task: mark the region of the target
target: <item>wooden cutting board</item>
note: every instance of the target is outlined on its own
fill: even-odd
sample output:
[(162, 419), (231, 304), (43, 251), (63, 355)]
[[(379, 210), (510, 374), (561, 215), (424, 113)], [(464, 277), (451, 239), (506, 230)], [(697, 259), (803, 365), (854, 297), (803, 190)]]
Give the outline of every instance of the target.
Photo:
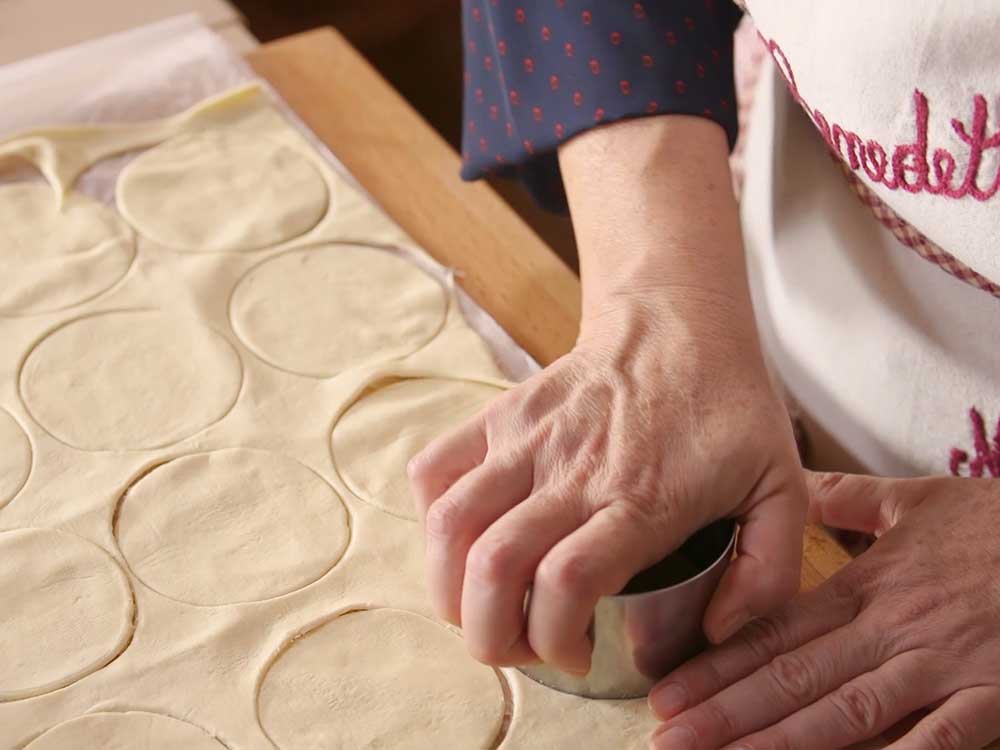
[[(247, 56), (256, 73), (265, 78), (396, 222), (442, 264), (462, 270), (459, 283), (527, 351), (545, 366), (572, 348), (578, 331), (581, 292), (578, 278), (486, 183), (464, 183), (459, 179), (460, 157), (336, 30), (323, 28), (262, 45)], [(824, 530), (812, 527), (806, 530), (802, 580), (803, 588), (813, 588), (838, 570), (851, 558)]]
[[(579, 325), (581, 291), (578, 278), (485, 182), (465, 183), (459, 179), (460, 157), (336, 30), (324, 27), (263, 45), (247, 55), (257, 74), (266, 79), (397, 223), (444, 265), (462, 270), (461, 285), (520, 345), (545, 366), (572, 348)], [(824, 582), (852, 558), (826, 531), (815, 526), (806, 528), (801, 586), (806, 590)], [(884, 742), (875, 741), (863, 747), (881, 746)], [(1000, 750), (1000, 741), (989, 746)]]

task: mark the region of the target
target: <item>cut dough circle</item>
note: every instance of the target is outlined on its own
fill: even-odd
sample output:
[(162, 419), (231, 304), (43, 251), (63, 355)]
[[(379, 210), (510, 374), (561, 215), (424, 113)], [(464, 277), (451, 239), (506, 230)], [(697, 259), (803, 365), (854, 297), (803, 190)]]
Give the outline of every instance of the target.
[(140, 155), (121, 172), (117, 185), (117, 201), (120, 212), (140, 233), (169, 248), (198, 252), (246, 251), (271, 246), (299, 237), (316, 226), (325, 214), (329, 203), (327, 184), (309, 157), (290, 147), (264, 138), (252, 138), (219, 130), (179, 135)]
[(199, 605), (215, 605), (264, 600), (297, 590), (321, 578), (339, 561), (350, 539), (350, 524), (345, 506), (329, 484), (307, 467), (291, 459), (265, 451), (238, 448), (188, 455), (158, 466), (135, 482), (121, 500), (115, 530), (118, 545), (131, 570), (145, 585), (173, 599)]
[(242, 366), (234, 347), (217, 333), (190, 318), (172, 317), (156, 311), (124, 311), (98, 314), (73, 320), (45, 336), (28, 355), (21, 372), (21, 393), (26, 406), (37, 421), (56, 438), (73, 447), (88, 450), (138, 450), (160, 447), (185, 439), (221, 419), (234, 404), (242, 384)]
[(48, 184), (31, 182), (0, 185), (0, 315), (34, 314), (62, 309), (90, 300), (111, 287), (126, 274), (136, 254), (133, 232), (113, 210), (78, 193), (68, 192), (60, 209), (56, 194)]
[(224, 750), (224, 745), (201, 729), (183, 721), (162, 715), (139, 711), (121, 713), (101, 712), (84, 715), (59, 724), (45, 732), (27, 745), (25, 750), (65, 750), (72, 748), (105, 750)]
[(0, 407), (0, 508), (10, 501), (24, 486), (30, 473), (32, 462), (32, 448), (27, 436), (17, 421), (5, 410)]
[(234, 329), (242, 341), (264, 360), (284, 370), (316, 377), (330, 377), (345, 369), (406, 356), (419, 349), (438, 333), (447, 315), (448, 298), (442, 284), (410, 262), (390, 251), (366, 246), (331, 243), (285, 253), (272, 258), (251, 269), (238, 284), (231, 299), (231, 316)]
[(334, 426), (331, 439), (333, 459), (341, 478), (358, 497), (393, 515), (412, 520), (416, 520), (406, 467), (409, 461), (436, 437), (474, 416), (502, 391), (500, 387), (469, 381), (428, 378), (415, 378), (394, 382), (363, 395), (343, 413)]
[(134, 608), (132, 592), (122, 569), (106, 552), (91, 542), (66, 532), (42, 529), (20, 529), (0, 533), (0, 591), (3, 603), (0, 616), (0, 701), (9, 701), (39, 695), (70, 684), (104, 666), (123, 651), (132, 636)]
[(262, 680), (257, 702), (262, 728), (281, 750), (322, 747), (331, 750), (458, 748), (465, 750), (487, 750), (493, 746), (501, 727), (505, 708), (502, 688), (496, 672), (469, 657), (460, 638), (441, 626), (419, 615), (395, 609), (376, 609), (345, 613), (291, 641), (269, 666)]

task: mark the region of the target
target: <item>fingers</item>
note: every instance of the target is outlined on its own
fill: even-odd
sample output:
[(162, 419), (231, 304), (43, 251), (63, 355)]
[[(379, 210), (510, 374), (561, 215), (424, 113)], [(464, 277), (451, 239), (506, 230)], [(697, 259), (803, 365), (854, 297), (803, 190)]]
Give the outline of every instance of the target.
[[(769, 728), (741, 739), (740, 743), (751, 747), (846, 747), (877, 736), (907, 716), (940, 698), (942, 691), (940, 675), (928, 674), (925, 661), (917, 652), (908, 652), (891, 659), (873, 671), (864, 673), (828, 692), (820, 699)], [(937, 746), (921, 745), (922, 750)]]
[(461, 600), (461, 616), (464, 638), (471, 654), (481, 661), (498, 666), (526, 663), (536, 659), (525, 633), (525, 600), (528, 588), (540, 563), (552, 547), (574, 531), (585, 521), (563, 497), (544, 492), (534, 494), (498, 519), (475, 542), (469, 551)]
[(487, 454), (487, 442), (484, 419), (477, 417), (438, 437), (411, 459), (407, 466), (417, 513), (421, 526), (425, 522), (427, 510), (431, 504), (464, 475), (484, 462)]
[(441, 496), (431, 503), (425, 513), (425, 535), (428, 589), (431, 604), (438, 616), (456, 625), (462, 625), (462, 599), (467, 557), (474, 543), (496, 520), (528, 496), (532, 486), (532, 466), (527, 459), (521, 462), (511, 464), (487, 463), (464, 475)]
[(887, 750), (978, 750), (992, 741), (1000, 738), (1000, 688), (981, 686), (959, 691), (946, 700), (939, 708), (923, 719), (905, 736), (890, 746)]
[(680, 544), (681, 539), (655, 538), (648, 525), (638, 520), (637, 516), (623, 511), (620, 506), (609, 506), (599, 511), (577, 530), (554, 546), (542, 560), (535, 577), (529, 605), (528, 638), (534, 652), (548, 664), (572, 673), (583, 674), (589, 671), (592, 646), (587, 634), (595, 606), (601, 596), (618, 593), (635, 574), (664, 556), (666, 552)]
[(810, 498), (809, 519), (813, 521), (840, 528), (880, 535), (896, 524), (905, 512), (919, 503), (923, 496), (920, 480), (887, 479), (871, 476), (816, 472), (806, 472), (806, 480)]
[(835, 579), (828, 583), (791, 601), (772, 615), (752, 621), (726, 642), (697, 656), (670, 674), (654, 688), (649, 697), (650, 707), (662, 718), (669, 719), (709, 698), (768, 663), (778, 655), (795, 649), (810, 641), (847, 624), (855, 618), (859, 605), (853, 597), (842, 588), (831, 584)]
[[(694, 747), (717, 747), (768, 726), (816, 701), (850, 680), (877, 665), (874, 634), (864, 633), (856, 623), (824, 635), (793, 651), (783, 653), (750, 675), (666, 723), (660, 730), (663, 734), (674, 728), (685, 728), (696, 740)], [(788, 747), (839, 747), (843, 745), (815, 743), (790, 744)], [(662, 747), (669, 748), (674, 746), (664, 740)]]
[(754, 617), (766, 615), (795, 595), (799, 588), (803, 538), (806, 510), (805, 491), (797, 477), (793, 487), (764, 499), (755, 505), (741, 520), (737, 554), (724, 575), (709, 605), (704, 618), (704, 630), (710, 641), (717, 644), (727, 639)]

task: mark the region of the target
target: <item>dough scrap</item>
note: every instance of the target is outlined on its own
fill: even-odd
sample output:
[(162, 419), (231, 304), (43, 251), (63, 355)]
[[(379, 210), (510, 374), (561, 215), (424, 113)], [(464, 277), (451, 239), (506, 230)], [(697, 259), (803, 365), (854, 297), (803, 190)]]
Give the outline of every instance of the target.
[(5, 410), (0, 407), (0, 508), (14, 498), (23, 487), (31, 471), (32, 459), (32, 448), (27, 436), (17, 421)]
[(43, 529), (19, 529), (0, 533), (0, 663), (0, 703), (40, 695), (70, 684), (104, 666), (124, 650), (132, 635), (134, 607), (132, 593), (123, 571), (105, 551), (88, 541), (66, 532)]
[(157, 311), (127, 311), (96, 314), (71, 321), (50, 333), (37, 344), (26, 359), (21, 375), (21, 392), (28, 410), (48, 432), (68, 445), (86, 450), (138, 450), (165, 446), (187, 438), (222, 418), (234, 404), (242, 384), (242, 366), (234, 347), (220, 335), (190, 318), (172, 317)]
[(197, 252), (220, 252), (253, 250), (281, 243), (303, 235), (317, 225), (327, 211), (329, 200), (326, 182), (310, 159), (300, 152), (275, 140), (251, 138), (222, 130), (211, 130), (176, 136), (139, 156), (121, 172), (117, 186), (117, 203), (122, 215), (142, 234), (168, 248)]
[(497, 673), (469, 657), (460, 638), (441, 626), (418, 615), (392, 608), (350, 612), (330, 620), (288, 644), (264, 673), (258, 698), (258, 712), (263, 729), (281, 750), (322, 747), (328, 750), (459, 748), (463, 750), (490, 750), (496, 739), (505, 714), (503, 692)]
[(55, 191), (46, 183), (29, 182), (0, 185), (0, 315), (34, 314), (62, 309), (90, 300), (110, 288), (126, 274), (136, 254), (133, 232), (113, 210), (78, 193), (68, 192), (60, 209)]
[(389, 251), (358, 245), (330, 243), (281, 254), (251, 269), (238, 284), (231, 299), (231, 315), (234, 329), (241, 340), (264, 360), (285, 370), (316, 377), (330, 377), (345, 369), (403, 357), (421, 348), (442, 328), (447, 312), (447, 296), (441, 284), (412, 263)]
[(187, 750), (224, 750), (225, 746), (199, 728), (171, 717), (139, 711), (121, 713), (101, 712), (84, 715), (59, 724), (42, 734), (26, 746), (25, 750), (66, 750), (73, 748), (92, 750)]
[(350, 527), (346, 509), (334, 490), (319, 476), (297, 461), (265, 451), (236, 448), (184, 456), (159, 466), (138, 480), (125, 494), (120, 505), (115, 532), (118, 544), (133, 573), (146, 585), (171, 598), (193, 604), (212, 605), (264, 600), (302, 588), (326, 574), (340, 559), (349, 541)]
[(337, 421), (333, 428), (331, 440), (334, 463), (347, 486), (360, 498), (393, 515), (412, 520), (416, 519), (406, 469), (408, 461), (437, 436), (461, 424), (476, 414), (503, 390), (499, 387), (475, 382), (437, 378), (415, 378), (402, 380), (376, 389), (354, 402)]

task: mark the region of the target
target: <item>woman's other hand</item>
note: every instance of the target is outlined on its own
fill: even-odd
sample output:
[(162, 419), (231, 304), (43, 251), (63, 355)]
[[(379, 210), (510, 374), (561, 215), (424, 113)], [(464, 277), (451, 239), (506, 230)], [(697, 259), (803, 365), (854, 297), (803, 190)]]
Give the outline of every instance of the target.
[(774, 615), (753, 622), (720, 647), (697, 657), (668, 677), (649, 697), (652, 708), (667, 720), (654, 738), (653, 747), (662, 750), (733, 748), (841, 748), (878, 735), (916, 711), (930, 711), (890, 750), (975, 750), (1000, 737), (1000, 481), (947, 478), (900, 479), (818, 474), (810, 476), (812, 518), (830, 525), (879, 535), (877, 543), (820, 587), (796, 599)]

